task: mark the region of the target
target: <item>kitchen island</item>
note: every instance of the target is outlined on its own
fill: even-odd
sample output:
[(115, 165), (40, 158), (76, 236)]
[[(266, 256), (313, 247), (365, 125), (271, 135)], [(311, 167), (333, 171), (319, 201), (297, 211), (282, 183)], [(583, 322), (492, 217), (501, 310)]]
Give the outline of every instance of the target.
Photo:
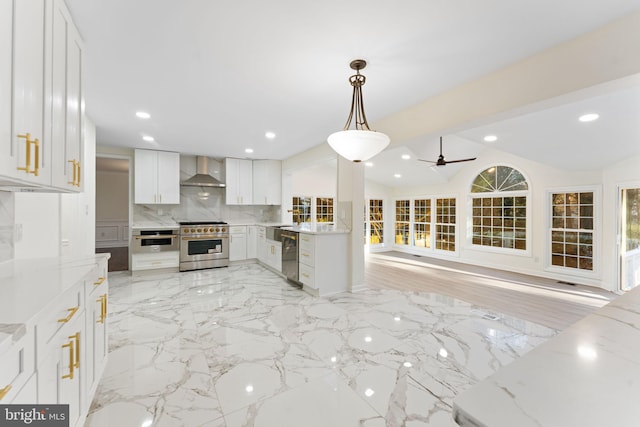
[(108, 350), (106, 325), (108, 292), (107, 265), (109, 254), (98, 254), (79, 258), (45, 258), (25, 260), (13, 260), (0, 264), (0, 367), (0, 403), (29, 404), (69, 404), (69, 426), (79, 426), (83, 424), (106, 362)]
[(302, 224), (282, 228), (298, 233), (298, 265), (299, 271), (298, 280), (303, 286), (303, 290), (315, 296), (323, 296), (350, 291), (351, 287), (349, 259), (348, 255), (349, 247), (349, 230), (326, 224)]
[(507, 427), (544, 427), (551, 426), (574, 427), (606, 426), (627, 427), (638, 426), (640, 418), (640, 407), (637, 403), (640, 389), (640, 287), (624, 295), (576, 323), (556, 336), (461, 394), (454, 401), (453, 416), (460, 426)]

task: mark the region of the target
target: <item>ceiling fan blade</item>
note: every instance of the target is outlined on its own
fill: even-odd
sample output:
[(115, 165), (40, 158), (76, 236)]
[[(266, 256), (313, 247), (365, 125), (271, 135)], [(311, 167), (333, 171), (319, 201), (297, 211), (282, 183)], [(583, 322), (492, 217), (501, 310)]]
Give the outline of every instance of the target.
[(437, 162), (428, 160), (420, 159), (416, 159), (419, 161), (426, 162), (434, 164), (438, 163)]
[(461, 159), (457, 160), (446, 161), (447, 164), (452, 163), (457, 163), (471, 161), (476, 160), (476, 158), (469, 158), (465, 159)]

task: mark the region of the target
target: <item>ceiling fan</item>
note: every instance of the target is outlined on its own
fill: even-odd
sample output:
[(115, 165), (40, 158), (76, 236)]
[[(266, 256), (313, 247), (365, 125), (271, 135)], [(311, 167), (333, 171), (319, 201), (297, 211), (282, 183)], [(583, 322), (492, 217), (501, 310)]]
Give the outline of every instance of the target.
[(436, 166), (445, 166), (446, 164), (453, 163), (457, 163), (471, 161), (476, 160), (476, 158), (471, 158), (454, 160), (446, 161), (442, 153), (442, 137), (440, 137), (440, 153), (438, 158), (437, 161), (432, 161), (428, 160), (418, 159), (420, 161), (431, 163), (432, 163)]

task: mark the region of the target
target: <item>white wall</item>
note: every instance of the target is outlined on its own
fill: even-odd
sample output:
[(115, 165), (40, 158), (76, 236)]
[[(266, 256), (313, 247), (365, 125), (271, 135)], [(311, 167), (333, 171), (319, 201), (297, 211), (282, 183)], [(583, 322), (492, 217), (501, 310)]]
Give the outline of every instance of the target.
[[(554, 278), (571, 282), (598, 286), (611, 290), (617, 289), (616, 235), (617, 231), (617, 185), (625, 181), (640, 180), (640, 158), (631, 159), (603, 171), (570, 172), (550, 167), (499, 151), (489, 149), (479, 155), (476, 161), (466, 164), (449, 182), (428, 187), (394, 188), (386, 216), (385, 228), (392, 231), (395, 211), (394, 201), (398, 199), (426, 196), (456, 196), (457, 202), (458, 255), (453, 255), (442, 252), (426, 251), (415, 248), (409, 251), (466, 263)], [(527, 254), (523, 255), (493, 252), (471, 244), (469, 193), (471, 183), (476, 175), (490, 166), (503, 165), (514, 167), (524, 174), (528, 181), (530, 190), (529, 213), (529, 228), (530, 236)], [(568, 268), (566, 274), (548, 270), (548, 240), (549, 216), (548, 191), (587, 186), (594, 186), (600, 197), (595, 225), (596, 267), (593, 273), (575, 272)]]

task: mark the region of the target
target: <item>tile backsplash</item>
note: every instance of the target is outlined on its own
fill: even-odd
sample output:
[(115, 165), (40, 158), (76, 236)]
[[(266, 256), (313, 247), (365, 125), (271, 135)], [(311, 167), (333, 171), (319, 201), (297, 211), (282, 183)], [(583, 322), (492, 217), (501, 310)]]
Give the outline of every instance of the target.
[(14, 249), (14, 193), (10, 192), (0, 191), (0, 262), (7, 261), (13, 259)]
[[(179, 221), (221, 220), (231, 223), (255, 223), (280, 222), (280, 206), (254, 205), (226, 205), (225, 200), (225, 188), (217, 188), (187, 187), (183, 186), (180, 189), (180, 205), (144, 205), (134, 204), (133, 211), (133, 224), (147, 223), (160, 224), (170, 224)], [(196, 157), (180, 155), (180, 176), (182, 181), (196, 174)], [(223, 174), (223, 163), (210, 157), (208, 164), (208, 173), (220, 180), (224, 181)]]
[(195, 221), (204, 220), (220, 220), (232, 223), (246, 222), (253, 223), (278, 222), (280, 218), (280, 206), (252, 205), (225, 205), (225, 189), (221, 188), (204, 189), (197, 187), (181, 187), (180, 205), (134, 205), (133, 216), (133, 223), (155, 223), (159, 224), (172, 223), (183, 220)]

